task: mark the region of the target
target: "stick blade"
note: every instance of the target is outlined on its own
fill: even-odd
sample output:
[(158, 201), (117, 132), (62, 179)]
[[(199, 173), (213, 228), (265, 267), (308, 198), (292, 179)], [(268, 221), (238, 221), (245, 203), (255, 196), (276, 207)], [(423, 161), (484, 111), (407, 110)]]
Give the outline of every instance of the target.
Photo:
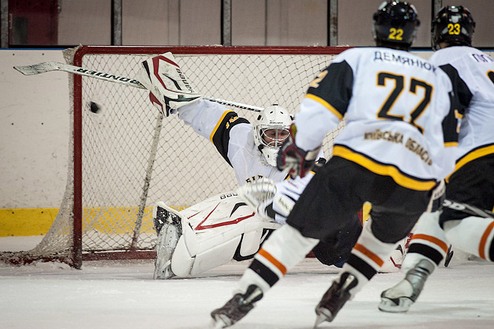
[(42, 63), (25, 66), (14, 66), (13, 68), (24, 75), (35, 75), (47, 72), (59, 70), (60, 66), (55, 62), (44, 62)]

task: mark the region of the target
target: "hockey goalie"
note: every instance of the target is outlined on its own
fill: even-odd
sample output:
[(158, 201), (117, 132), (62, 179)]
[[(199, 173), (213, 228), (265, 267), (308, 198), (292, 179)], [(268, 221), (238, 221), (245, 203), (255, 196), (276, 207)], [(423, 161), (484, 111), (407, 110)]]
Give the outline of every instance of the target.
[[(253, 124), (225, 106), (203, 98), (195, 91), (170, 52), (150, 58), (142, 63), (140, 81), (150, 92), (150, 101), (167, 116), (175, 114), (186, 124), (192, 127), (196, 133), (210, 140), (223, 158), (233, 169), (240, 188), (236, 191), (220, 194), (179, 212), (159, 201), (153, 211), (153, 219), (158, 236), (156, 249), (157, 253), (154, 275), (155, 279), (196, 276), (233, 260), (240, 261), (252, 258), (262, 243), (273, 230), (283, 225), (293, 205), (314, 173), (310, 172), (305, 177), (286, 180), (288, 172), (277, 171), (275, 160), (278, 150), (289, 135), (289, 129), (292, 119), (287, 110), (277, 105), (270, 106), (262, 110)], [(327, 236), (312, 252), (323, 264), (342, 266), (363, 227), (356, 213), (335, 236)], [(322, 156), (322, 152), (317, 151), (306, 155), (301, 164), (312, 168)]]

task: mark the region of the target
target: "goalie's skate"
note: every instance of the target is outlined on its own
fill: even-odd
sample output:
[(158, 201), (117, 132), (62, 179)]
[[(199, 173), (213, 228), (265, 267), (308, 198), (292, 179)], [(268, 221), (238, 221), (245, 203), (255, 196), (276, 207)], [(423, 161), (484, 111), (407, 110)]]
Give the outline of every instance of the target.
[(153, 224), (158, 236), (160, 232), (165, 223), (170, 223), (182, 226), (181, 225), (181, 216), (173, 209), (168, 206), (162, 201), (158, 201), (156, 205), (153, 210)]
[(316, 307), (315, 311), (317, 315), (316, 321), (313, 328), (316, 328), (320, 324), (325, 321), (329, 322), (333, 321), (337, 314), (347, 301), (352, 298), (350, 291), (352, 289), (358, 284), (357, 278), (353, 275), (347, 272), (343, 272), (338, 281), (334, 281), (331, 286), (326, 292), (319, 303)]
[(155, 279), (168, 279), (174, 276), (174, 275), (171, 269), (171, 259), (179, 239), (182, 234), (181, 218), (179, 214), (162, 202), (158, 202), (153, 212), (153, 220), (158, 236), (156, 247), (156, 252), (155, 269), (153, 277)]
[(383, 291), (381, 295), (381, 301), (378, 307), (382, 312), (399, 313), (407, 312), (419, 296), (429, 275), (434, 271), (434, 264), (427, 259), (423, 259), (414, 267), (408, 271), (404, 279), (394, 286), (393, 287)]
[(211, 312), (212, 322), (211, 328), (216, 329), (226, 328), (231, 326), (240, 320), (250, 312), (254, 307), (256, 302), (260, 300), (263, 296), (262, 290), (257, 285), (250, 285), (244, 294), (236, 294), (222, 307)]

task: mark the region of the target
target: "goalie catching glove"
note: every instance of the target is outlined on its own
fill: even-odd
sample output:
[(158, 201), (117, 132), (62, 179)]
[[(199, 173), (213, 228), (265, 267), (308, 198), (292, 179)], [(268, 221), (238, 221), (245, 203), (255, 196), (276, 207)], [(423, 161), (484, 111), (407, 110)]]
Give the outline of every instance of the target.
[(288, 169), (290, 177), (294, 178), (298, 176), (302, 178), (312, 169), (319, 154), (321, 146), (309, 151), (306, 151), (298, 147), (295, 143), (296, 125), (292, 124), (290, 127), (290, 134), (281, 147), (278, 153), (277, 160), (277, 168), (280, 170)]
[(240, 197), (244, 199), (249, 206), (254, 209), (257, 210), (259, 206), (267, 203), (271, 203), (276, 193), (277, 188), (273, 180), (266, 178), (262, 177), (252, 182), (245, 184), (237, 189), (237, 192)]
[(140, 81), (150, 92), (149, 98), (152, 104), (156, 107), (166, 116), (172, 114), (181, 107), (191, 103), (199, 99), (201, 95), (195, 91), (182, 71), (180, 66), (176, 63), (171, 51), (163, 54), (155, 56), (141, 63), (141, 67), (139, 73), (140, 77)]
[(296, 201), (299, 197), (308, 181), (311, 177), (307, 176), (307, 179), (298, 179), (292, 180), (288, 183), (284, 181), (276, 184), (273, 180), (263, 177), (252, 182), (245, 184), (237, 189), (238, 194), (250, 207), (256, 211), (257, 215), (264, 219), (270, 220), (280, 224), (284, 224)]

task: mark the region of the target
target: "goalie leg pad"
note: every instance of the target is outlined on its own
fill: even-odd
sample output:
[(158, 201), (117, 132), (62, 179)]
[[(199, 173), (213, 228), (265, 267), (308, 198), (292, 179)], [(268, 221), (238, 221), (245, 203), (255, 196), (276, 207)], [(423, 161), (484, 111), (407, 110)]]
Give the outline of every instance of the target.
[[(207, 231), (199, 232), (194, 231), (189, 224), (183, 226), (183, 235), (178, 243), (173, 255), (171, 262), (171, 268), (173, 273), (177, 276), (183, 277), (196, 276), (206, 271), (225, 264), (233, 260), (241, 260), (251, 258), (257, 251), (264, 238), (263, 232), (277, 228), (279, 224), (262, 220), (255, 216), (243, 222), (229, 227), (218, 227)], [(237, 254), (243, 257), (236, 257)]]

